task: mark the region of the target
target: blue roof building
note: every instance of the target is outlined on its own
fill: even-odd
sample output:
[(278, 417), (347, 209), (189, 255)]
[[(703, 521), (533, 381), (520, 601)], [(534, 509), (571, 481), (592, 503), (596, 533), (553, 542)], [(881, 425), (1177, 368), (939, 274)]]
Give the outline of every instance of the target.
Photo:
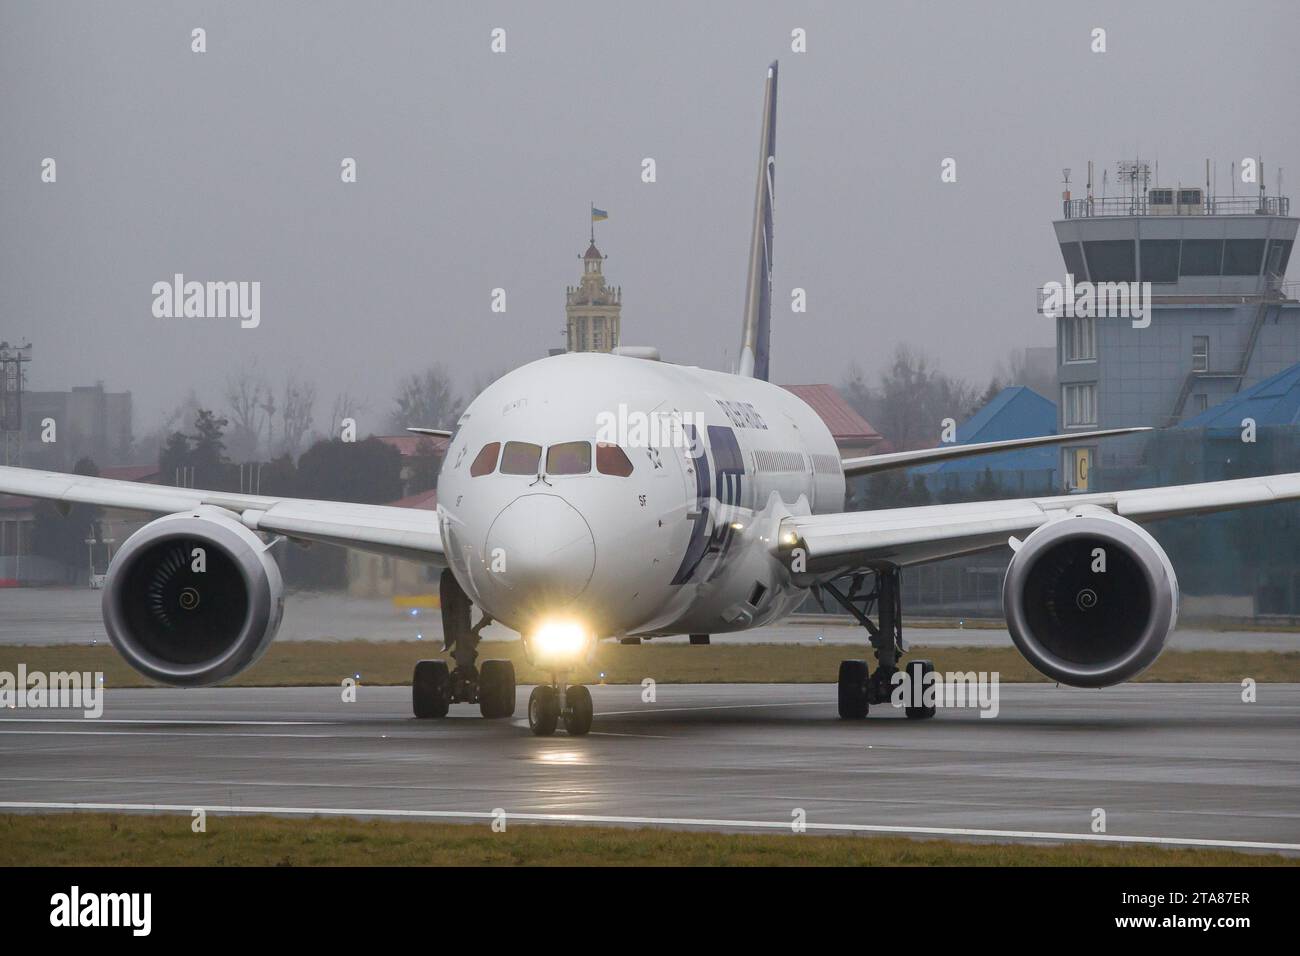
[[(1052, 446), (958, 459), (914, 468), (912, 473), (922, 476), (931, 494), (938, 495), (969, 491), (979, 483), (987, 471), (1008, 495), (1052, 493), (1058, 489), (1059, 452)], [(1027, 387), (1013, 386), (1004, 389), (975, 414), (956, 428), (956, 444), (968, 444), (1057, 434), (1057, 409), (1055, 404)]]
[(1296, 364), (1264, 380), (1221, 403), (1181, 423), (1181, 429), (1205, 429), (1208, 437), (1239, 437), (1246, 419), (1253, 420), (1257, 428), (1272, 426), (1292, 426), (1300, 424), (1300, 364)]

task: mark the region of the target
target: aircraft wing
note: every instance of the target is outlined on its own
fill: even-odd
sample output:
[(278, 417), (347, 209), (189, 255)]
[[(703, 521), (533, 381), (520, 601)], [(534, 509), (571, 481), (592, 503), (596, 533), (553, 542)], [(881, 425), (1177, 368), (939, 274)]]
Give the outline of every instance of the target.
[(912, 565), (996, 547), (1008, 542), (1009, 537), (1027, 533), (1052, 520), (1100, 508), (1137, 522), (1300, 499), (1300, 473), (1133, 490), (815, 515), (783, 519), (776, 548), (787, 559), (795, 548), (803, 548), (807, 573), (822, 580), (852, 571), (880, 565)]
[(159, 514), (166, 514), (206, 506), (222, 508), (239, 515), (244, 525), (251, 529), (308, 541), (319, 541), (441, 565), (445, 563), (436, 512), (418, 509), (179, 488), (13, 467), (0, 467), (0, 492), (42, 499), (66, 505), (87, 504)]
[(1151, 431), (1149, 426), (1117, 428), (968, 444), (951, 444), (933, 448), (873, 455), (842, 460), (841, 467), (846, 477), (854, 477), (936, 462), (1042, 446), (1072, 443), (1122, 435)]

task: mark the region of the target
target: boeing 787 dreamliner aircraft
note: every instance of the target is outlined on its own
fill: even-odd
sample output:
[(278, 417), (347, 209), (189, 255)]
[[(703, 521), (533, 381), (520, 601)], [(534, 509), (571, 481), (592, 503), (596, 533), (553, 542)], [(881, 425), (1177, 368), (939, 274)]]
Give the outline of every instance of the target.
[[(108, 568), (103, 600), (103, 619), (114, 646), (141, 674), (172, 685), (208, 685), (230, 678), (255, 662), (276, 635), (284, 592), (272, 549), (283, 539), (328, 542), (441, 566), (442, 619), (452, 662), (431, 659), (415, 664), (412, 701), (417, 718), (443, 718), (452, 702), (478, 703), (485, 718), (509, 717), (515, 710), (515, 674), (509, 661), (476, 661), (480, 628), (493, 620), (520, 632), (528, 659), (556, 676), (532, 692), (527, 717), (534, 733), (587, 733), (593, 719), (590, 693), (563, 678), (605, 636), (737, 633), (779, 620), (813, 592), (844, 606), (867, 630), (876, 661), (843, 661), (837, 690), (841, 718), (863, 718), (872, 704), (888, 700), (901, 649), (899, 574), (904, 567), (1010, 543), (1015, 552), (1002, 591), (1009, 628), (1019, 650), (1041, 673), (1066, 684), (1097, 688), (1133, 678), (1157, 658), (1176, 619), (1177, 581), (1167, 556), (1139, 522), (1300, 498), (1300, 474), (1161, 488), (845, 513), (845, 478), (969, 455), (1139, 431), (1120, 429), (842, 459), (828, 429), (810, 406), (768, 380), (777, 66), (771, 65), (766, 81), (741, 357), (735, 375), (661, 362), (651, 348), (557, 355), (504, 375), (476, 398), (456, 424), (438, 480), (438, 512), (157, 486), (0, 467), (0, 492), (159, 514), (124, 543)], [(931, 717), (935, 709), (916, 705), (908, 717)]]

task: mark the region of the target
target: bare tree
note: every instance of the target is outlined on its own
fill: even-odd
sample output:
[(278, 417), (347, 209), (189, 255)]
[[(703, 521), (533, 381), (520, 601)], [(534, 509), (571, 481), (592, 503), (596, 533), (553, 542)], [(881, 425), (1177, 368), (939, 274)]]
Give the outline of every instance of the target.
[(509, 372), (511, 368), (500, 368), (495, 371), (491, 370), (477, 374), (472, 381), (466, 399), (466, 404), (474, 399), (489, 386)]
[(292, 373), (287, 377), (284, 385), (280, 407), (280, 436), (277, 450), (279, 454), (287, 454), (296, 458), (304, 443), (305, 438), (311, 430), (314, 419), (314, 411), (317, 392), (315, 383), (300, 379)]
[(921, 352), (906, 344), (899, 344), (896, 349), (889, 367), (882, 376), (878, 392), (879, 404), (873, 423), (893, 444), (896, 449), (903, 450), (933, 446), (940, 440), (944, 419), (960, 422), (970, 415), (979, 393), (968, 382), (948, 376), (932, 366), (930, 360)]
[(1026, 386), (1049, 400), (1056, 401), (1057, 379), (1055, 366), (1051, 363), (1038, 363), (1029, 361), (1028, 350), (1017, 348), (1011, 350), (1006, 357), (996, 364), (994, 370), (994, 380), (1004, 386)]
[(865, 373), (860, 364), (855, 360), (850, 362), (839, 390), (849, 404), (870, 423), (878, 408), (878, 398), (867, 381)]
[(350, 418), (354, 420), (358, 419), (367, 408), (367, 404), (348, 390), (344, 390), (336, 395), (330, 411), (328, 431), (325, 436), (326, 440), (338, 439), (341, 434), (344, 420)]
[(441, 364), (435, 364), (421, 373), (412, 374), (402, 381), (394, 398), (395, 408), (390, 419), (390, 424), (394, 431), (400, 431), (410, 426), (439, 427), (450, 427), (454, 425), (463, 406), (461, 399), (455, 394), (451, 381)]
[(258, 458), (265, 444), (269, 446), (271, 425), (275, 404), (272, 390), (264, 375), (255, 364), (243, 367), (227, 379), (225, 398), (229, 414), (230, 427), (226, 437), (230, 458), (235, 461), (244, 461)]
[(136, 439), (129, 457), (136, 462), (150, 462), (157, 461), (160, 453), (169, 437), (178, 431), (184, 431), (191, 427), (202, 404), (195, 391), (191, 389), (183, 400), (171, 411), (164, 415), (157, 426), (151, 431)]

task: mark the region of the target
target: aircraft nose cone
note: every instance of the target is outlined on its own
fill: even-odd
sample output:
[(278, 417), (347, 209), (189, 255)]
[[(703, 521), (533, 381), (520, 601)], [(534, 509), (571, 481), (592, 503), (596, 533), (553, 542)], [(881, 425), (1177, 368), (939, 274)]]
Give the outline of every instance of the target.
[(594, 572), (595, 548), (590, 528), (582, 515), (562, 498), (547, 494), (533, 494), (520, 497), (503, 509), (487, 533), (485, 556), (489, 578), (503, 595), (518, 607), (532, 610), (558, 607), (573, 601), (585, 590)]

